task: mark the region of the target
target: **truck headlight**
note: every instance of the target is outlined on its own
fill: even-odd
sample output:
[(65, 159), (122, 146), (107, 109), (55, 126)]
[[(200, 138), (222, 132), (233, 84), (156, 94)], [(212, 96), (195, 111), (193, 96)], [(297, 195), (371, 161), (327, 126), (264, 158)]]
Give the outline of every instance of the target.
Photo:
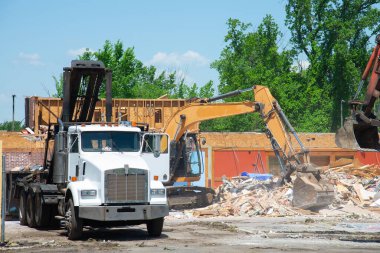
[(96, 197), (96, 190), (81, 190), (81, 197)]
[(165, 196), (165, 189), (151, 189), (151, 195), (154, 196)]

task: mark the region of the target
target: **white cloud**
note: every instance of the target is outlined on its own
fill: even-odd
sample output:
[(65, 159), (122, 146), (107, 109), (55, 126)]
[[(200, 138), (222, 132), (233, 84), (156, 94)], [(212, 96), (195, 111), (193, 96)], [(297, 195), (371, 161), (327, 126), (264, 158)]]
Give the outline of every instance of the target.
[(147, 65), (153, 65), (157, 68), (158, 72), (164, 71), (167, 73), (171, 73), (176, 72), (176, 78), (179, 80), (184, 78), (186, 82), (191, 83), (195, 80), (188, 74), (194, 72), (196, 68), (203, 67), (209, 64), (209, 60), (198, 52), (191, 50), (189, 50), (183, 53), (171, 52), (170, 53), (164, 52), (156, 52), (150, 60), (145, 63)]
[(188, 50), (188, 51), (182, 54), (181, 54), (174, 52), (169, 53), (163, 52), (157, 52), (146, 64), (158, 66), (175, 67), (180, 67), (184, 65), (196, 65), (201, 66), (205, 65), (209, 63), (209, 60), (205, 57), (200, 54), (200, 53), (190, 50)]
[(20, 52), (18, 56), (18, 60), (15, 62), (23, 62), (32, 65), (36, 66), (41, 65), (43, 65), (40, 55), (37, 53), (28, 53)]
[(75, 49), (71, 49), (67, 51), (67, 53), (69, 56), (76, 57), (83, 54), (83, 53), (87, 51), (91, 52), (95, 52), (91, 49), (82, 47), (83, 48)]
[(185, 61), (191, 62), (195, 62), (201, 65), (205, 65), (209, 63), (208, 59), (197, 52), (189, 50), (182, 55)]

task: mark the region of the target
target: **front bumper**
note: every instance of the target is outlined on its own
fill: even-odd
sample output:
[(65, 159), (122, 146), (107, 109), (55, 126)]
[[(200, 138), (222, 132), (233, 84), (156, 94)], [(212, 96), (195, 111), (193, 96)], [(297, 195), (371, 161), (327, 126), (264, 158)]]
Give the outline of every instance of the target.
[(169, 213), (169, 209), (168, 205), (130, 205), (126, 206), (79, 206), (79, 217), (81, 218), (100, 221), (120, 221), (143, 220), (150, 220), (167, 216)]

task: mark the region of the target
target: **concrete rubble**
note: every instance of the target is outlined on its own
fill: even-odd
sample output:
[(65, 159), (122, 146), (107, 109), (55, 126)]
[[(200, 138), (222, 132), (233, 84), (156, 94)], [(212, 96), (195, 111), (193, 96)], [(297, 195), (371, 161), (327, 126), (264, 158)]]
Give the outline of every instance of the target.
[(335, 206), (343, 206), (349, 204), (351, 204), (371, 210), (378, 211), (378, 210), (372, 208), (380, 207), (380, 170), (378, 165), (353, 166), (355, 165), (351, 163), (335, 167), (330, 165), (329, 168), (325, 169), (324, 173), (329, 180), (334, 184), (335, 188), (336, 198), (333, 204)]
[[(216, 196), (214, 204), (207, 207), (187, 211), (187, 215), (195, 217), (204, 216), (249, 216), (290, 216), (310, 214), (316, 214), (311, 211), (299, 209), (292, 207), (292, 184), (287, 184), (278, 188), (276, 185), (278, 178), (273, 178), (262, 181), (247, 177), (235, 177), (230, 180), (223, 178), (223, 184), (216, 189)], [(376, 165), (355, 166), (352, 161), (341, 161), (338, 165), (334, 164), (321, 168), (322, 174), (334, 185), (335, 193), (335, 201), (328, 208), (328, 210), (342, 209), (346, 206), (354, 206), (374, 212), (380, 212), (380, 168)]]

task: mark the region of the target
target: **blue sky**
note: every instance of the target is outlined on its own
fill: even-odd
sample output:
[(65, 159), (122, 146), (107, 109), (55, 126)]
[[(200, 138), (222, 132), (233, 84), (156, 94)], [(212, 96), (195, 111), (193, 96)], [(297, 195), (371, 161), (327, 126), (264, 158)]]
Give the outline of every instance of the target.
[[(211, 80), (218, 84), (218, 73), (209, 67), (210, 63), (218, 58), (224, 45), (224, 37), (227, 31), (226, 21), (230, 18), (237, 18), (244, 22), (252, 24), (252, 29), (257, 27), (266, 14), (272, 14), (286, 38), (290, 36), (284, 24), (286, 0), (272, 0), (202, 1), (198, 0), (186, 1), (165, 0), (157, 1), (121, 1), (94, 1), (86, 0), (56, 1), (0, 0), (0, 38), (1, 42), (0, 79), (0, 122), (12, 120), (12, 94), (16, 94), (16, 120), (24, 120), (24, 97), (29, 96), (48, 96), (56, 92), (52, 76), (59, 76), (64, 66), (69, 66), (71, 61), (86, 48), (97, 51), (107, 39), (113, 42), (121, 40), (125, 47), (134, 47), (137, 58), (146, 64), (154, 65), (161, 70), (177, 71), (188, 81), (202, 85)], [(287, 41), (282, 41), (284, 47)]]

